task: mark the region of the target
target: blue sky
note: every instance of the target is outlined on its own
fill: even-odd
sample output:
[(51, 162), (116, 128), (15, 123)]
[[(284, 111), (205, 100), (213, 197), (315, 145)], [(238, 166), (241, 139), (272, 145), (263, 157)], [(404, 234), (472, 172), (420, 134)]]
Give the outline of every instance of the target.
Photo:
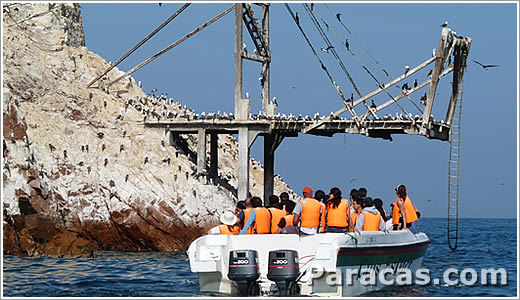
[[(517, 28), (518, 8), (514, 3), (332, 3), (328, 6), (336, 13), (341, 13), (342, 20), (393, 78), (402, 74), (405, 64), (414, 67), (431, 57), (432, 49), (438, 46), (442, 23), (448, 19), (450, 29), (473, 39), (464, 83), (462, 117), (462, 152), (459, 212), (462, 217), (498, 217), (515, 218), (517, 214), (517, 186), (518, 36)], [(418, 136), (394, 135), (391, 141), (350, 134), (338, 134), (331, 138), (308, 135), (285, 139), (276, 152), (275, 170), (298, 194), (306, 186), (327, 191), (336, 185), (347, 195), (351, 188), (367, 187), (370, 196), (382, 198), (386, 209), (395, 199), (394, 186), (404, 183), (412, 200), (426, 217), (445, 217), (447, 212), (448, 161), (449, 143)], [(234, 111), (234, 11), (132, 75), (137, 80), (142, 81), (146, 93), (156, 88), (197, 111)], [(323, 116), (342, 107), (342, 102), (283, 5), (276, 3), (271, 5), (271, 97), (277, 96), (278, 112), (313, 116), (317, 111)], [(156, 3), (81, 3), (87, 48), (113, 63), (183, 5), (173, 2), (160, 5)], [(232, 5), (232, 3), (206, 3), (192, 5), (119, 66), (121, 70), (128, 70), (178, 39)], [(350, 47), (381, 82), (390, 81), (341, 26), (323, 4), (316, 4), (315, 9), (342, 39), (349, 38)], [(362, 93), (366, 94), (375, 89), (375, 82), (330, 32), (329, 37)], [(244, 88), (251, 96), (251, 111), (256, 114), (261, 108), (259, 77), (261, 64), (244, 61)], [(441, 80), (433, 109), (434, 119), (444, 119), (450, 95), (451, 74)], [(301, 23), (316, 49), (325, 46), (301, 4), (290, 3), (292, 10), (299, 13)], [(318, 52), (347, 96), (354, 90), (329, 53)], [(259, 137), (250, 152), (256, 160), (263, 161), (263, 140)], [(410, 78), (409, 86), (416, 77), (420, 83), (426, 79), (427, 68)], [(484, 70), (471, 59), (487, 64), (499, 64), (499, 68)], [(413, 114), (420, 113), (405, 99), (401, 99), (402, 105)], [(244, 29), (244, 40), (251, 52), (254, 47)], [(393, 105), (380, 112), (395, 114), (399, 108)], [(388, 100), (382, 94), (374, 99), (377, 105)], [(425, 89), (411, 96), (417, 103)]]

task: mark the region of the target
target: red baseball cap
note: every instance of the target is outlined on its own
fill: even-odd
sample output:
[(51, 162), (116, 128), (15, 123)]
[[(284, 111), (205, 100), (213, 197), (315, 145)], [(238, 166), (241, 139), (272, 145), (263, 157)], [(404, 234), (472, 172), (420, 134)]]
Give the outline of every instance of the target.
[(303, 194), (312, 194), (314, 192), (311, 188), (307, 186), (307, 188), (306, 186), (303, 190)]

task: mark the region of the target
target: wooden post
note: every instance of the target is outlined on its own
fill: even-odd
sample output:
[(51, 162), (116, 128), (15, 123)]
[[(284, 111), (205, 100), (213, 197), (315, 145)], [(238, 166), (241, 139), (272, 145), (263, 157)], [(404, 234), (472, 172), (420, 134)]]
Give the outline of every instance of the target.
[(245, 200), (248, 195), (249, 187), (249, 135), (249, 131), (247, 127), (239, 127), (239, 137), (238, 172), (238, 200)]
[(471, 45), (472, 38), (466, 38), (456, 46), (457, 48), (454, 53), (455, 57), (454, 62), (455, 73), (454, 71), (453, 77), (452, 92), (448, 109), (446, 117), (446, 124), (451, 125), (453, 118), (458, 97), (459, 92), (460, 94), (461, 84), (463, 79), (464, 73), (464, 66), (466, 62), (462, 60), (461, 48), (466, 47), (468, 52)]
[(213, 131), (210, 135), (210, 170), (209, 172), (210, 178), (217, 178), (218, 176), (218, 134), (214, 132)]
[(427, 131), (431, 126), (431, 122), (430, 118), (433, 104), (438, 83), (440, 74), (442, 70), (445, 49), (447, 37), (450, 30), (449, 28), (443, 28), (441, 34), (440, 40), (435, 59), (436, 59), (432, 74), (430, 87), (428, 95), (426, 101), (426, 105), (424, 110), (423, 117), (422, 125), (420, 130), (420, 134), (426, 135)]
[(206, 172), (206, 134), (205, 129), (201, 128), (198, 131), (197, 152), (197, 173), (200, 174), (205, 174)]
[(242, 72), (243, 70), (242, 51), (243, 37), (243, 26), (242, 22), (243, 14), (243, 4), (238, 2), (235, 6), (235, 115), (237, 119), (240, 114), (240, 108), (242, 100), (242, 96), (243, 76)]
[[(273, 115), (276, 113), (274, 109), (274, 104), (270, 104), (270, 59), (262, 62), (263, 87), (262, 88), (262, 110), (264, 114), (269, 115)], [(269, 26), (269, 5), (262, 5), (262, 32), (263, 38), (265, 42), (266, 51), (265, 56), (270, 57), (270, 49)]]
[(275, 151), (273, 150), (274, 140), (274, 134), (266, 134), (264, 137), (264, 206), (270, 206), (269, 197), (273, 195), (274, 189), (274, 157)]

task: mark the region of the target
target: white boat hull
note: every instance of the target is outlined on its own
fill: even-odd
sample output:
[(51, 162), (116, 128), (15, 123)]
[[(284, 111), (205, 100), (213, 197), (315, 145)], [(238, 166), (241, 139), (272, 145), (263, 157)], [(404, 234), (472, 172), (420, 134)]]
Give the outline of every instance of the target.
[[(363, 273), (368, 270), (373, 270), (376, 275), (386, 269), (391, 269), (395, 271), (409, 270), (414, 274), (416, 270), (420, 268), (429, 240), (425, 233), (413, 234), (408, 231), (392, 231), (390, 232), (362, 232), (361, 235), (353, 233), (344, 234), (340, 233), (328, 233), (309, 236), (301, 236), (290, 234), (245, 235), (208, 235), (200, 237), (191, 244), (187, 252), (189, 257), (191, 271), (198, 274), (201, 292), (212, 292), (232, 295), (236, 295), (238, 291), (236, 283), (228, 279), (229, 252), (233, 250), (256, 250), (258, 254), (258, 260), (260, 275), (259, 281), (262, 295), (274, 295), (278, 292), (275, 283), (267, 279), (269, 250), (297, 250), (301, 277), (298, 281), (301, 295), (330, 296), (353, 296), (380, 289), (386, 286), (377, 280), (374, 285), (363, 282)], [(316, 272), (323, 271), (323, 275), (317, 279)], [(394, 277), (389, 274), (384, 278), (390, 280)]]

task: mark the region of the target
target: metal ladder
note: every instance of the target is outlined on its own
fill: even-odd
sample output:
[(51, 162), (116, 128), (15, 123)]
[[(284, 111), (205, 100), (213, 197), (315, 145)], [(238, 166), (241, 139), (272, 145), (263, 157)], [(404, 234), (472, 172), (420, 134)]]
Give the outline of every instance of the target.
[(460, 141), (461, 143), (461, 116), (463, 92), (463, 81), (462, 79), (460, 93), (456, 103), (453, 120), (451, 126), (451, 132), (449, 140), (450, 144), (448, 184), (448, 221), (447, 225), (448, 235), (448, 243), (451, 250), (455, 251), (458, 245), (458, 207), (459, 185), (460, 170), (461, 148)]

